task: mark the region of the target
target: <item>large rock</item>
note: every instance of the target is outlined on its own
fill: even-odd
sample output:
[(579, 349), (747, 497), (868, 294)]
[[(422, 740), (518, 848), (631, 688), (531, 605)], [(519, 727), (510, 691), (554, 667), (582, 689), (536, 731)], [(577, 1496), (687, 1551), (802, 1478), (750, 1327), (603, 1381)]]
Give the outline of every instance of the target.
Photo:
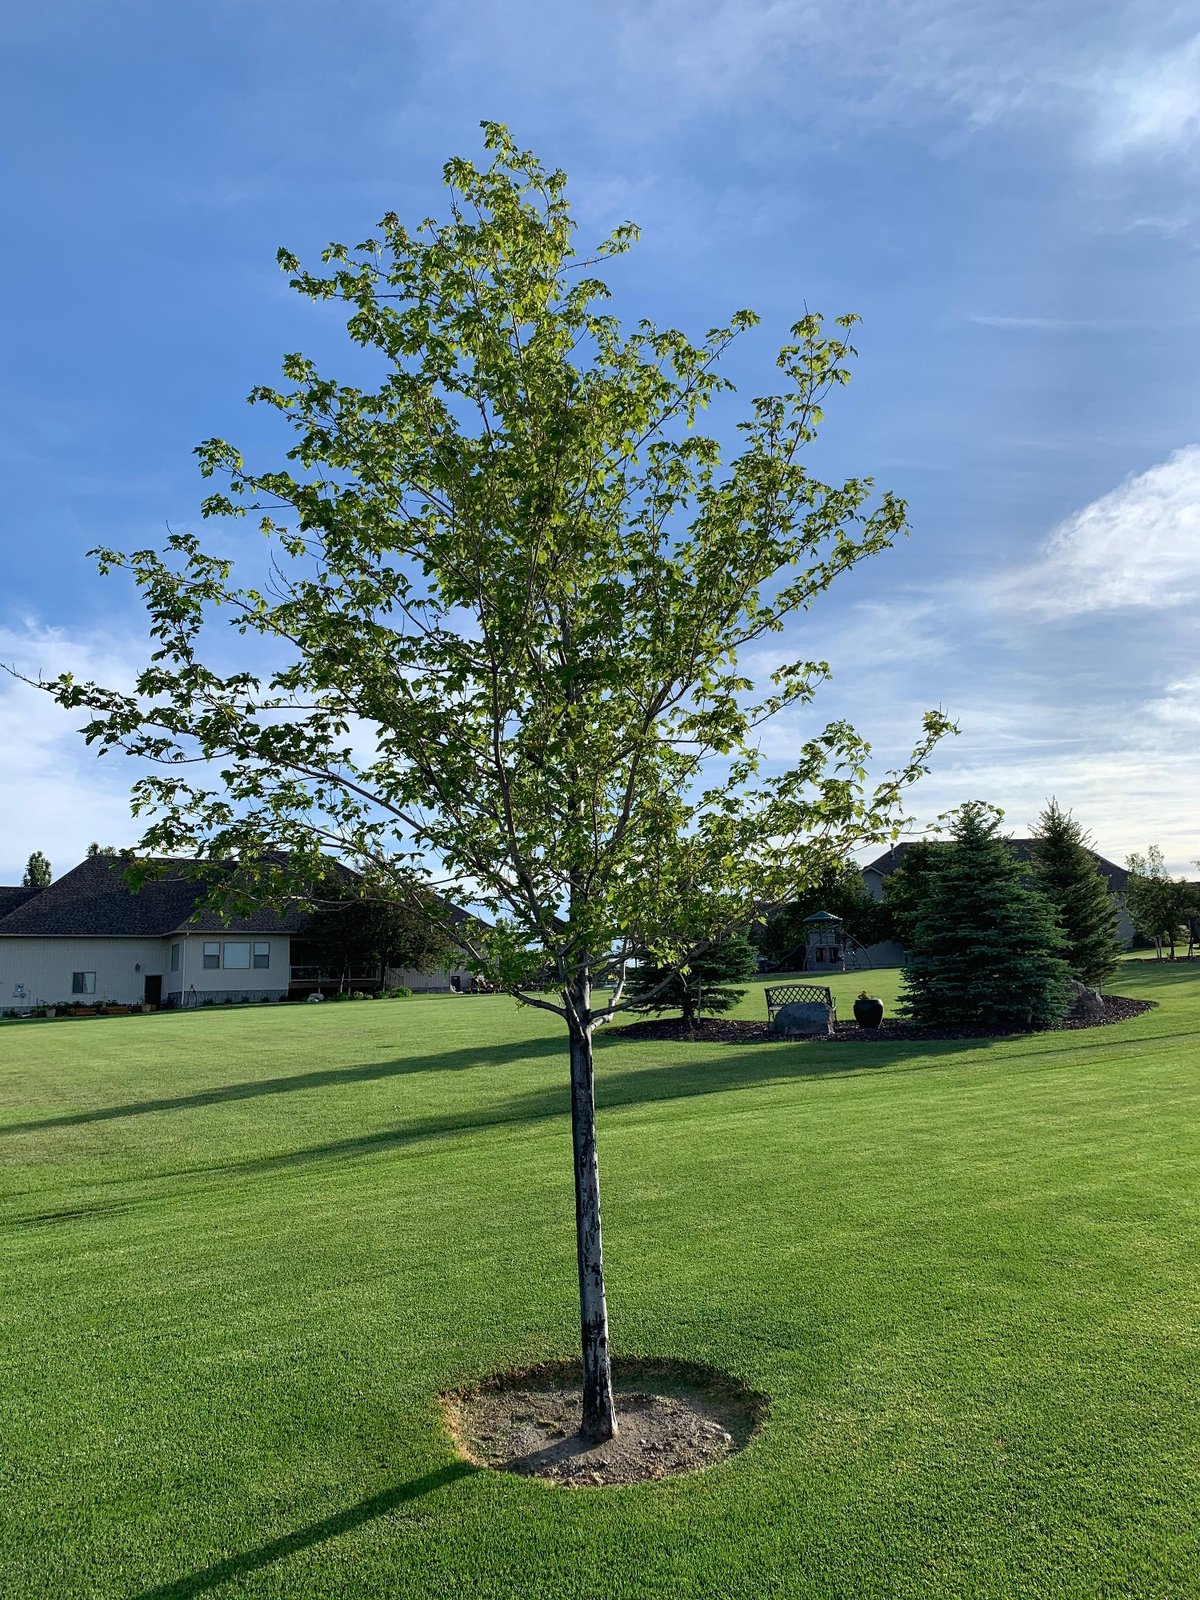
[(770, 1024), (772, 1034), (786, 1038), (827, 1037), (832, 1036), (834, 1013), (831, 1007), (822, 1003), (806, 1003), (794, 1002), (782, 1006), (776, 1013)]
[(1091, 1022), (1099, 1022), (1104, 1016), (1104, 1003), (1099, 991), (1088, 987), (1077, 979), (1068, 979), (1069, 985), (1069, 1007), (1068, 1014), (1071, 1018)]

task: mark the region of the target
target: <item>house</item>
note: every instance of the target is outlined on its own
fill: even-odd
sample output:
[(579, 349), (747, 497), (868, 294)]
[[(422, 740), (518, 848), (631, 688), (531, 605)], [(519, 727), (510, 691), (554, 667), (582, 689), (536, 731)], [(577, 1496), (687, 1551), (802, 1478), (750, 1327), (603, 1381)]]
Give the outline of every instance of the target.
[[(1129, 876), (1125, 869), (1093, 852), (1099, 874), (1106, 881), (1109, 892), (1115, 901), (1119, 916), (1117, 942), (1129, 947), (1135, 932), (1122, 901)], [(883, 900), (886, 880), (901, 864), (910, 846), (909, 841), (897, 844), (861, 869), (865, 886), (874, 900)], [(901, 965), (903, 958), (903, 949), (895, 940), (871, 947), (868, 953), (873, 966)], [(1005, 841), (1014, 855), (1023, 865), (1030, 862), (1036, 840), (1026, 838)]]
[[(226, 920), (200, 905), (207, 885), (183, 870), (194, 863), (167, 863), (167, 875), (147, 880), (135, 893), (127, 883), (122, 859), (97, 854), (42, 889), (0, 887), (0, 1011), (75, 1001), (179, 1007), (221, 1002), (299, 998), (329, 985), (305, 959), (302, 912), (297, 906), (281, 912), (262, 910)], [(469, 988), (470, 973), (457, 969), (431, 973), (389, 972), (386, 980), (416, 989), (450, 991), (454, 977)], [(377, 972), (352, 979), (356, 987), (377, 988), (383, 975)]]

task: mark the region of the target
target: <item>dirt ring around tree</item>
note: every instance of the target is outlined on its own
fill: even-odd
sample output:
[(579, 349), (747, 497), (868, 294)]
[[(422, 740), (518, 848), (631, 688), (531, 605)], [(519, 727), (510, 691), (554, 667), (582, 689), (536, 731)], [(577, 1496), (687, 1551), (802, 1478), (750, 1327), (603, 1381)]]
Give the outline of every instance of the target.
[(446, 1424), (462, 1456), (476, 1465), (546, 1480), (564, 1487), (579, 1489), (659, 1481), (705, 1469), (739, 1452), (747, 1445), (766, 1415), (767, 1399), (720, 1370), (669, 1360), (625, 1358), (612, 1361), (618, 1432), (616, 1438), (594, 1445), (579, 1435), (581, 1382), (579, 1361), (561, 1361), (496, 1375), (440, 1397)]

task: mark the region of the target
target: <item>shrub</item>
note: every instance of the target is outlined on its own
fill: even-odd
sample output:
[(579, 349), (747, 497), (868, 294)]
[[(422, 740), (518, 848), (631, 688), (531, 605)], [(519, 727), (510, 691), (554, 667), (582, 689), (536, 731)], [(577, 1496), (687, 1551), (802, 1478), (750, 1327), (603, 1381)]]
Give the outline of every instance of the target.
[(657, 1012), (680, 1010), (685, 1025), (690, 1028), (701, 1013), (716, 1014), (729, 1010), (745, 992), (744, 987), (735, 987), (754, 977), (757, 970), (757, 951), (743, 935), (737, 934), (716, 942), (690, 962), (686, 974), (647, 962), (628, 973), (627, 990), (633, 1010)]
[(407, 999), (412, 997), (414, 992), (409, 986), (397, 985), (390, 987), (382, 988), (378, 991), (377, 998), (382, 999)]

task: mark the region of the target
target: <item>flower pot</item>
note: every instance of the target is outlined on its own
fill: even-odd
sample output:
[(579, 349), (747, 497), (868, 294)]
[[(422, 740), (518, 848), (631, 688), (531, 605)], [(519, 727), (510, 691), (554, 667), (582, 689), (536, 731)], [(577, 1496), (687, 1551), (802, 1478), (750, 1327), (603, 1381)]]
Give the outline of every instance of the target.
[(859, 1026), (865, 1028), (878, 1028), (882, 1023), (884, 1015), (883, 1002), (877, 998), (862, 996), (855, 1000), (853, 1006), (854, 1017)]

